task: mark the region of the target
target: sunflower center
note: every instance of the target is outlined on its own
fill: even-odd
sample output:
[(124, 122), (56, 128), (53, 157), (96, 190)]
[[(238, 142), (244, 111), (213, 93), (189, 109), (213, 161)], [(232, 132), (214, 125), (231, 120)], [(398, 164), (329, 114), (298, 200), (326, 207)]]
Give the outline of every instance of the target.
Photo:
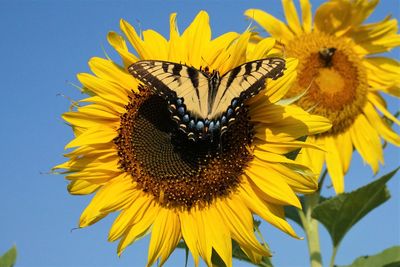
[(299, 58), (298, 77), (287, 96), (296, 96), (306, 91), (305, 95), (299, 99), (298, 104), (303, 108), (314, 114), (322, 115), (330, 119), (333, 125), (331, 130), (323, 134), (328, 135), (334, 135), (347, 130), (362, 111), (367, 99), (368, 86), (365, 68), (359, 58), (354, 49), (354, 45), (350, 40), (340, 37), (331, 36), (321, 33), (311, 33), (300, 36), (294, 39), (287, 45), (286, 50), (288, 56)]
[(246, 164), (251, 160), (251, 156), (246, 147), (250, 145), (252, 140), (252, 128), (245, 109), (238, 115), (236, 123), (230, 126), (227, 132), (216, 141), (200, 140), (195, 142), (188, 139), (186, 135), (179, 130), (175, 122), (171, 120), (166, 101), (159, 97), (151, 94), (145, 88), (141, 88), (140, 93), (134, 96), (126, 107), (126, 113), (121, 116), (119, 135), (114, 141), (117, 147), (120, 158), (120, 168), (131, 174), (143, 191), (153, 196), (162, 206), (189, 209), (195, 205), (202, 207), (210, 203), (216, 198), (226, 197), (239, 186), (241, 175)]

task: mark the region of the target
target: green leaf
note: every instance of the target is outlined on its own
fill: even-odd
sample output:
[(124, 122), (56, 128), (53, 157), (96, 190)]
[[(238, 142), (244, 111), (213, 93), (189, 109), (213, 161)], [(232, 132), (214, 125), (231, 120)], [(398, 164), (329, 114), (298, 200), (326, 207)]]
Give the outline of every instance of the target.
[(273, 266), (271, 262), (269, 257), (263, 256), (260, 263), (256, 264), (252, 262), (242, 250), (238, 244), (234, 241), (232, 243), (232, 256), (237, 259), (243, 261), (247, 262), (253, 265), (263, 267), (271, 267)]
[(0, 257), (0, 267), (10, 267), (14, 266), (15, 262), (16, 262), (17, 254), (17, 250), (15, 246), (13, 246), (13, 247)]
[(400, 266), (400, 246), (395, 246), (390, 248), (389, 248), (377, 254), (370, 256), (363, 256), (356, 259), (353, 263), (349, 265), (345, 265), (337, 266), (338, 267), (374, 267), (378, 266), (389, 267), (396, 267)]
[(392, 178), (399, 168), (385, 175), (373, 182), (352, 192), (338, 195), (323, 202), (314, 208), (311, 216), (322, 223), (328, 231), (332, 239), (334, 247), (337, 247), (343, 238), (345, 234), (349, 231), (351, 227), (372, 210), (386, 201), (391, 197), (386, 187), (386, 182), (391, 178)]
[(302, 228), (304, 229), (303, 226), (302, 222), (299, 215), (299, 212), (303, 212), (302, 211), (295, 207), (291, 206), (286, 206), (284, 207), (285, 215), (286, 217), (290, 219), (296, 223)]

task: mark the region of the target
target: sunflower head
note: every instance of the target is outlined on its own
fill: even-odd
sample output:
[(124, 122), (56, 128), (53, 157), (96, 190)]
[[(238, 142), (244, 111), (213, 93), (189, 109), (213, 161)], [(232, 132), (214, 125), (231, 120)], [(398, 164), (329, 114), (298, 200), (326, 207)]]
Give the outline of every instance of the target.
[(268, 249), (254, 236), (253, 213), (257, 214), (275, 226), (293, 236), (297, 236), (284, 217), (283, 205), (301, 206), (296, 194), (313, 192), (317, 187), (315, 176), (308, 168), (285, 157), (287, 153), (309, 144), (297, 140), (303, 136), (327, 131), (331, 126), (328, 120), (319, 116), (313, 116), (298, 107), (282, 105), (279, 101), (287, 92), (296, 75), (297, 60), (288, 58), (283, 77), (276, 80), (267, 80), (267, 89), (245, 102), (235, 121), (220, 138), (219, 143), (201, 139), (193, 141), (177, 127), (168, 108), (170, 103), (155, 93), (153, 88), (135, 79), (128, 71), (128, 67), (140, 60), (153, 60), (184, 64), (198, 70), (218, 71), (221, 76), (246, 62), (262, 59), (270, 55), (275, 42), (271, 37), (255, 45), (248, 41), (252, 35), (249, 31), (242, 34), (230, 32), (212, 39), (207, 12), (200, 12), (192, 23), (181, 35), (178, 31), (175, 20), (176, 15), (172, 13), (170, 23), (170, 36), (168, 40), (153, 30), (143, 31), (140, 37), (132, 26), (125, 21), (121, 20), (121, 30), (138, 55), (131, 53), (125, 38), (113, 32), (108, 35), (109, 42), (122, 57), (123, 67), (109, 59), (94, 58), (88, 63), (94, 74), (79, 74), (78, 78), (90, 96), (79, 103), (84, 104), (74, 111), (65, 113), (63, 117), (73, 128), (76, 137), (65, 147), (75, 149), (65, 155), (70, 159), (55, 168), (66, 169), (66, 178), (71, 181), (68, 189), (73, 194), (96, 194), (81, 216), (80, 227), (91, 225), (112, 212), (120, 212), (109, 233), (109, 241), (120, 240), (118, 251), (119, 255), (129, 244), (151, 232), (148, 259), (148, 265), (152, 265), (159, 258), (162, 265), (181, 239), (185, 241), (197, 265), (200, 255), (210, 267), (212, 253), (218, 253), (227, 266), (232, 265), (232, 238), (253, 262), (258, 262), (262, 255), (270, 255)]
[(379, 90), (400, 97), (400, 64), (392, 59), (376, 55), (390, 50), (400, 45), (400, 36), (397, 32), (397, 21), (389, 16), (377, 23), (363, 24), (364, 20), (372, 13), (379, 1), (365, 1), (333, 0), (323, 3), (316, 11), (313, 22), (309, 0), (300, 1), (301, 16), (300, 20), (293, 1), (282, 1), (287, 22), (286, 24), (261, 10), (246, 10), (246, 16), (255, 20), (275, 38), (281, 40), (286, 48), (286, 55), (299, 59), (298, 77), (288, 92), (289, 96), (304, 95), (298, 100), (297, 104), (311, 113), (324, 116), (332, 120), (332, 127), (330, 131), (308, 139), (308, 141), (324, 147), (326, 152), (312, 152), (305, 148), (298, 158), (298, 162), (311, 166), (315, 172), (320, 172), (325, 161), (336, 192), (340, 193), (344, 191), (344, 176), (349, 167), (354, 147), (372, 168), (374, 172), (378, 171), (379, 163), (383, 163), (383, 153), (380, 137), (396, 145), (400, 145), (400, 137), (387, 124), (378, 112), (399, 124), (400, 123), (386, 108), (385, 101), (380, 97)]

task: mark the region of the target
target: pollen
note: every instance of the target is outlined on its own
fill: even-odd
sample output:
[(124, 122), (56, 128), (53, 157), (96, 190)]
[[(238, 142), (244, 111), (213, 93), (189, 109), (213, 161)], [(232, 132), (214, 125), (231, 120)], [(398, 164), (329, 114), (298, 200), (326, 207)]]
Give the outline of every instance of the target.
[(286, 50), (287, 55), (291, 57), (297, 57), (299, 61), (298, 74), (297, 79), (293, 86), (288, 93), (289, 97), (300, 95), (305, 92), (304, 96), (298, 100), (298, 104), (304, 109), (314, 114), (325, 116), (331, 120), (333, 125), (331, 130), (323, 134), (326, 135), (335, 135), (345, 131), (352, 125), (354, 121), (361, 112), (367, 100), (368, 86), (366, 72), (365, 68), (355, 50), (355, 44), (349, 39), (342, 37), (330, 36), (320, 32), (302, 35), (294, 39), (287, 45)]
[(231, 125), (226, 133), (216, 140), (205, 140), (191, 141), (172, 119), (166, 101), (158, 96), (152, 95), (145, 88), (141, 88), (140, 93), (131, 98), (130, 102), (126, 107), (126, 112), (121, 116), (121, 120), (118, 137), (114, 140), (120, 159), (119, 165), (122, 170), (129, 173), (143, 191), (151, 195), (163, 206), (171, 208), (189, 209), (195, 205), (203, 208), (217, 198), (227, 197), (230, 193), (234, 192), (240, 183), (244, 167), (253, 158), (248, 149), (252, 142), (252, 128), (245, 106), (239, 114), (235, 123)]

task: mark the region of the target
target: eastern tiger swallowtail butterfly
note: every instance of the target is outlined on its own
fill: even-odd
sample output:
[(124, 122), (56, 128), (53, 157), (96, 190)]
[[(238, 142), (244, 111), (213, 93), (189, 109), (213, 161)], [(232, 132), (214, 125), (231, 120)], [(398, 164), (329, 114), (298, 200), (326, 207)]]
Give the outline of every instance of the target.
[(216, 71), (211, 72), (182, 64), (164, 61), (150, 60), (139, 61), (129, 66), (128, 71), (156, 94), (167, 100), (172, 119), (176, 121), (180, 129), (187, 134), (188, 138), (194, 140), (212, 138), (216, 135), (222, 135), (233, 121), (243, 105), (244, 101), (258, 94), (265, 86), (266, 78), (276, 79), (282, 76), (285, 68), (285, 60), (280, 58), (266, 58), (245, 63), (229, 71), (222, 76)]

